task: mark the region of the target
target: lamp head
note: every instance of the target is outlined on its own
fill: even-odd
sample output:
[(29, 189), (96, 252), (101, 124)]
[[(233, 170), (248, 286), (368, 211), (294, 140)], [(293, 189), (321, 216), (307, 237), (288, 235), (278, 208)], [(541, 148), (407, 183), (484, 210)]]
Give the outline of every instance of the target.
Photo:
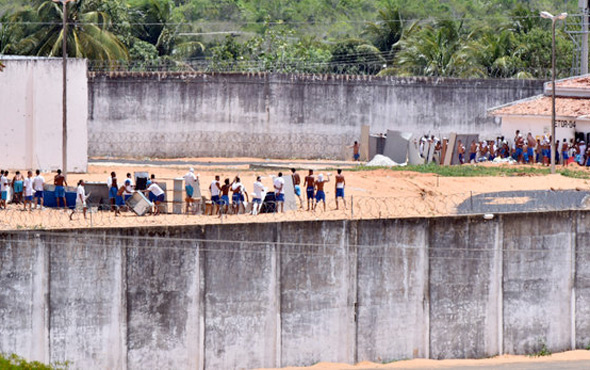
[(568, 15), (569, 14), (565, 12), (563, 13), (562, 13), (556, 16), (557, 19), (561, 20), (565, 19)]

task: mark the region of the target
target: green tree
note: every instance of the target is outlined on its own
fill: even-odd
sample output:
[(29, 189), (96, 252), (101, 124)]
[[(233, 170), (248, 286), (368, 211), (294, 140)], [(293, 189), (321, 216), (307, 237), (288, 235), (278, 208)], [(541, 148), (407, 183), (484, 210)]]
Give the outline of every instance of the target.
[(388, 52), (389, 60), (393, 57), (392, 52), (393, 52), (392, 48), (402, 37), (404, 27), (402, 17), (399, 10), (392, 1), (386, 3), (384, 8), (379, 10), (377, 14), (377, 22), (368, 22), (362, 34), (369, 36), (374, 45), (382, 52)]
[(330, 62), (331, 72), (343, 74), (377, 74), (386, 64), (386, 60), (378, 48), (360, 39), (347, 39), (334, 45), (332, 49), (332, 56)]
[[(108, 30), (110, 23), (108, 16), (103, 12), (97, 11), (95, 2), (82, 0), (68, 3), (68, 32), (66, 41), (68, 56), (75, 57), (84, 57), (93, 60), (113, 61), (120, 60), (126, 60), (128, 56), (126, 48), (116, 36)], [(11, 16), (11, 21), (16, 23), (13, 30), (14, 34), (25, 36), (15, 44), (11, 44), (8, 52), (44, 56), (61, 56), (63, 31), (62, 26), (63, 13), (61, 5), (52, 1), (36, 1), (35, 7), (20, 11)], [(26, 22), (34, 19), (34, 24), (26, 23), (22, 26), (18, 25), (20, 21)]]
[(444, 20), (437, 23), (436, 27), (429, 25), (421, 26), (414, 24), (407, 34), (399, 43), (400, 50), (396, 56), (394, 69), (398, 74), (407, 75), (443, 76), (456, 77), (482, 77), (483, 73), (480, 67), (474, 60), (468, 44), (472, 38), (472, 34), (466, 32), (463, 28), (463, 23), (450, 20)]

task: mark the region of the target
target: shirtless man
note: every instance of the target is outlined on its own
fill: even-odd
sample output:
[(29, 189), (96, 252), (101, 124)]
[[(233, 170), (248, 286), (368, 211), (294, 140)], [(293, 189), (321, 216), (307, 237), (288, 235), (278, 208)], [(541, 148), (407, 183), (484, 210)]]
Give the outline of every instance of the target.
[(308, 176), (305, 177), (304, 182), (305, 187), (306, 185), (307, 205), (307, 211), (310, 211), (311, 207), (313, 207), (314, 203), (314, 195), (315, 183), (315, 179), (313, 175), (313, 170), (309, 170)]
[(465, 146), (463, 145), (461, 140), (458, 140), (457, 149), (458, 147), (458, 152), (459, 164), (464, 164)]
[(515, 151), (515, 159), (518, 163), (522, 163), (523, 161), (523, 154), (524, 140), (521, 135), (519, 130), (516, 130), (516, 135), (514, 139)]
[(346, 209), (346, 203), (344, 194), (345, 180), (344, 176), (342, 174), (342, 170), (338, 168), (337, 173), (335, 180), (335, 190), (336, 196), (335, 194), (336, 210), (338, 210), (339, 209), (338, 198), (342, 198), (342, 199), (344, 206), (345, 211)]
[(562, 155), (562, 166), (567, 166), (569, 158), (569, 146), (567, 141), (568, 140), (564, 138), (562, 144), (562, 149), (561, 147)]
[(244, 195), (247, 202), (249, 203), (248, 194), (245, 188), (241, 182), (239, 177), (236, 176), (231, 186), (232, 194), (232, 207), (235, 214), (239, 214), (243, 207), (245, 211), (244, 204)]
[(323, 201), (324, 211), (326, 210), (325, 196), (324, 189), (324, 184), (330, 181), (329, 178), (329, 174), (327, 179), (324, 179), (323, 174), (320, 174), (315, 182), (316, 194), (316, 201), (313, 208), (315, 212), (316, 205), (321, 201)]
[(360, 143), (359, 145), (358, 141), (355, 141), (352, 147), (353, 149), (353, 155), (354, 161), (359, 161), (360, 159)]
[[(116, 205), (116, 199), (119, 188), (117, 181), (116, 173), (115, 172), (111, 172), (111, 176), (107, 179), (107, 186), (109, 190), (109, 198), (111, 205), (111, 210), (113, 211), (117, 211), (118, 209)], [(148, 199), (152, 202), (153, 202), (153, 199)]]
[(60, 198), (62, 199), (63, 203), (63, 207), (66, 208), (65, 187), (66, 186), (68, 186), (64, 176), (63, 177), (62, 171), (58, 168), (57, 173), (57, 174), (54, 178), (55, 191), (56, 205), (58, 209), (60, 206)]
[(534, 150), (537, 142), (536, 141), (531, 132), (528, 132), (527, 137), (527, 149), (528, 163), (533, 164), (535, 163), (534, 154)]
[(301, 196), (301, 186), (300, 188), (301, 180), (299, 174), (297, 173), (295, 167), (291, 169), (294, 187), (294, 191), (300, 202), (300, 208), (303, 208), (303, 202)]
[(475, 140), (472, 140), (472, 142), (470, 146), (470, 153), (469, 162), (471, 163), (475, 163), (476, 159), (477, 147)]
[(222, 213), (227, 214), (230, 203), (229, 197), (229, 193), (231, 186), (229, 177), (224, 180), (224, 184), (221, 187), (221, 194), (219, 212), (220, 218), (222, 215)]

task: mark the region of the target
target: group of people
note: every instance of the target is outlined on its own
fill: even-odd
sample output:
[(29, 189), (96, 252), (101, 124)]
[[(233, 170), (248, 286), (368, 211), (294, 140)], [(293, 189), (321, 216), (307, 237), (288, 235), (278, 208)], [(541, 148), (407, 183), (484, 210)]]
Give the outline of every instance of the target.
[[(492, 140), (473, 140), (469, 143), (464, 143), (459, 139), (457, 143), (457, 151), (460, 164), (493, 161), (497, 158), (505, 159), (509, 158), (521, 164), (540, 164), (550, 166), (552, 138), (548, 133), (536, 138), (529, 131), (526, 137), (517, 129), (513, 139), (511, 143), (503, 136), (499, 136)], [(574, 162), (580, 165), (590, 166), (590, 147), (582, 140), (573, 138), (555, 142), (555, 163), (564, 166)], [(434, 158), (441, 151), (447, 139), (440, 140), (433, 136), (423, 136), (420, 141), (420, 151), (422, 156), (429, 145), (434, 145)]]
[[(249, 202), (249, 195), (239, 176), (230, 181), (227, 177), (222, 183), (219, 175), (216, 175), (209, 187), (211, 198), (211, 204), (210, 215), (216, 214), (221, 215), (230, 211), (235, 215), (246, 211), (246, 202)], [(330, 175), (319, 174), (316, 179), (313, 170), (309, 170), (308, 174), (304, 179), (303, 185), (306, 187), (307, 211), (315, 210), (318, 204), (323, 203), (324, 212), (326, 208), (325, 184), (330, 182)], [(284, 212), (285, 194), (285, 179), (281, 171), (273, 180), (273, 186), (274, 198), (271, 209), (275, 212)], [(262, 183), (262, 177), (257, 175), (252, 185), (252, 208), (250, 213), (255, 215), (261, 212), (267, 190)], [(193, 197), (194, 186), (198, 183), (198, 178), (191, 169), (184, 177), (186, 194), (187, 214), (191, 205), (196, 201)], [(340, 168), (335, 180), (335, 193), (336, 209), (339, 209), (339, 197), (346, 209), (346, 202), (344, 196), (345, 179)], [(303, 208), (303, 201), (301, 187), (301, 177), (293, 167), (291, 173), (294, 195), (299, 201), (299, 207)]]
[[(21, 174), (20, 171), (16, 171), (14, 176), (11, 179), (9, 170), (0, 170), (0, 192), (1, 196), (0, 203), (0, 209), (5, 209), (11, 193), (11, 199), (13, 204), (23, 204), (23, 210), (44, 209), (44, 194), (45, 180), (40, 171), (36, 169), (34, 177), (32, 171), (27, 171), (26, 177)], [(66, 180), (61, 170), (57, 170), (53, 183), (55, 186), (55, 198), (58, 207), (66, 207), (65, 192)]]

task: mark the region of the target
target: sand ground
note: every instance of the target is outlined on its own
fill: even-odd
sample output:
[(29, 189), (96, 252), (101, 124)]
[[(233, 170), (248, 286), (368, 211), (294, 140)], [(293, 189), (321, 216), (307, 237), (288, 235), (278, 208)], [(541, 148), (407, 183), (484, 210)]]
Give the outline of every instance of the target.
[(367, 369), (443, 369), (480, 368), (484, 369), (497, 367), (505, 365), (513, 365), (506, 367), (512, 369), (529, 368), (550, 369), (562, 365), (558, 368), (564, 368), (579, 369), (590, 368), (590, 351), (586, 350), (567, 351), (546, 356), (537, 357), (531, 356), (503, 355), (484, 359), (435, 360), (425, 359), (418, 359), (398, 361), (386, 364), (382, 364), (370, 362), (362, 362), (355, 365), (322, 362), (309, 367), (285, 367), (280, 369), (285, 370), (301, 370), (305, 369), (316, 370), (325, 370), (348, 369), (354, 370)]
[[(117, 218), (112, 212), (96, 211), (86, 219), (77, 214), (71, 222), (66, 212), (54, 210), (23, 212), (15, 205), (10, 205), (9, 210), (0, 212), (0, 229), (24, 228), (117, 227), (140, 225), (167, 225), (225, 223), (240, 223), (305, 220), (399, 217), (435, 217), (455, 214), (457, 206), (473, 195), (491, 192), (523, 190), (562, 190), (573, 189), (590, 191), (590, 184), (588, 180), (555, 175), (525, 175), (490, 177), (444, 177), (432, 174), (382, 169), (354, 171), (355, 163), (339, 161), (269, 160), (251, 158), (185, 158), (186, 165), (153, 163), (148, 161), (140, 165), (130, 165), (114, 160), (107, 162), (91, 162), (86, 174), (68, 174), (68, 183), (74, 186), (79, 179), (94, 182), (105, 182), (111, 171), (115, 171), (121, 180), (127, 172), (147, 172), (155, 174), (158, 181), (166, 182), (168, 190), (173, 188), (173, 180), (187, 173), (191, 163), (208, 164), (194, 167), (200, 178), (202, 194), (210, 198), (208, 188), (215, 175), (220, 175), (221, 179), (239, 177), (250, 194), (256, 177), (260, 175), (265, 186), (272, 190), (272, 179), (281, 169), (284, 174), (292, 167), (298, 168), (302, 179), (311, 167), (316, 173), (331, 174), (331, 182), (326, 185), (327, 206), (325, 212), (321, 204), (315, 212), (307, 212), (304, 198), (302, 209), (281, 214), (253, 215), (230, 215), (222, 219), (207, 215), (177, 215), (169, 214), (157, 216), (138, 217), (129, 212)], [(346, 191), (347, 209), (335, 210), (335, 198), (334, 180), (335, 168), (342, 168), (346, 181)], [(271, 168), (257, 167), (251, 168), (250, 163), (268, 162)], [(47, 183), (51, 183), (54, 173), (43, 173)], [(574, 164), (570, 169), (578, 171), (588, 171)], [(515, 165), (501, 164), (485, 164), (487, 165), (519, 167)], [(167, 199), (172, 200), (172, 192), (169, 190)]]

